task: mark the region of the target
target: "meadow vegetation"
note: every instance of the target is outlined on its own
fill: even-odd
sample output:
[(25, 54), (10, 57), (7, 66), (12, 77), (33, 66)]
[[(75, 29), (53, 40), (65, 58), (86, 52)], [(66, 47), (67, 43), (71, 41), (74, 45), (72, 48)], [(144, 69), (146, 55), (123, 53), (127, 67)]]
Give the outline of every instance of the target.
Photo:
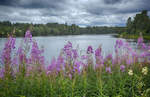
[(8, 38), (4, 48), (1, 52), (1, 56), (0, 60), (1, 64), (0, 71), (0, 97), (150, 97), (150, 47), (143, 42), (143, 38), (139, 36), (137, 43), (137, 48), (141, 50), (139, 52), (131, 48), (128, 42), (125, 42), (120, 39), (117, 40), (114, 46), (115, 50), (115, 55), (109, 54), (103, 57), (101, 45), (95, 51), (90, 45), (86, 50), (85, 54), (81, 54), (79, 49), (74, 48), (71, 42), (68, 42), (60, 52), (60, 55), (57, 57), (52, 59), (51, 63), (48, 63), (45, 59), (43, 55), (44, 50), (38, 46), (37, 42), (33, 40), (29, 29), (25, 34), (23, 41), (18, 48), (15, 44), (16, 38), (11, 35)]

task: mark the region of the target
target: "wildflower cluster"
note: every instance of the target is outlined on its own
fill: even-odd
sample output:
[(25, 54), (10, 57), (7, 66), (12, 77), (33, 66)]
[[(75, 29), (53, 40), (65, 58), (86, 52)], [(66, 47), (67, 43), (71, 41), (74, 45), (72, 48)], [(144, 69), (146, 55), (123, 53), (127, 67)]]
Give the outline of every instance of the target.
[[(68, 42), (62, 49), (59, 56), (52, 59), (51, 63), (47, 63), (43, 55), (44, 50), (39, 48), (37, 42), (33, 40), (30, 31), (28, 30), (25, 35), (24, 42), (19, 47), (15, 47), (15, 41), (16, 39), (10, 36), (7, 41), (1, 55), (1, 61), (3, 65), (0, 69), (0, 88), (2, 82), (5, 83), (6, 79), (10, 78), (10, 81), (14, 82), (14, 84), (21, 82), (28, 83), (26, 86), (31, 87), (32, 85), (36, 86), (34, 82), (39, 84), (40, 88), (38, 86), (39, 91), (43, 91), (43, 94), (47, 95), (51, 95), (51, 97), (60, 93), (65, 95), (62, 97), (71, 97), (69, 96), (75, 97), (76, 94), (83, 94), (77, 97), (83, 97), (87, 94), (87, 97), (91, 97), (96, 94), (100, 96), (111, 96), (115, 93), (110, 92), (113, 91), (127, 97), (135, 96), (134, 89), (130, 95), (125, 94), (131, 91), (126, 91), (124, 88), (130, 88), (125, 86), (134, 85), (127, 82), (128, 77), (132, 78), (134, 74), (140, 76), (141, 72), (146, 78), (149, 72), (148, 72), (150, 61), (150, 47), (143, 43), (143, 39), (141, 36), (138, 40), (137, 47), (142, 49), (140, 53), (134, 50), (130, 47), (129, 43), (124, 41), (120, 39), (116, 41), (116, 45), (114, 46), (115, 50), (115, 55), (109, 54), (103, 57), (101, 45), (95, 51), (92, 46), (89, 46), (84, 54), (79, 53), (78, 49), (73, 48), (72, 42)], [(114, 87), (114, 82), (116, 81), (116, 77), (120, 79), (120, 83), (119, 83), (121, 87), (116, 87), (116, 91), (109, 87)], [(31, 91), (23, 90), (27, 92), (18, 92), (14, 91), (15, 93), (20, 95), (21, 93), (25, 95), (27, 93), (34, 95)], [(135, 72), (141, 68), (140, 73)], [(95, 88), (87, 85), (95, 85)], [(3, 87), (2, 90), (6, 92), (6, 95), (8, 94)], [(50, 93), (46, 93), (45, 91), (51, 91)], [(19, 86), (21, 89), (20, 85), (14, 88), (17, 89)], [(118, 85), (118, 82), (115, 82), (116, 86)], [(79, 91), (75, 94), (74, 91)], [(6, 84), (3, 85), (8, 88)], [(79, 88), (76, 88), (76, 84)], [(104, 84), (104, 90), (102, 89)], [(28, 82), (24, 80), (25, 78)], [(42, 88), (44, 90), (39, 90)], [(126, 77), (127, 79), (122, 78)], [(31, 86), (28, 86), (29, 83)], [(88, 90), (91, 88), (91, 91)], [(123, 86), (121, 85), (126, 84)], [(145, 87), (148, 88), (150, 87)], [(46, 97), (48, 96), (43, 96)]]

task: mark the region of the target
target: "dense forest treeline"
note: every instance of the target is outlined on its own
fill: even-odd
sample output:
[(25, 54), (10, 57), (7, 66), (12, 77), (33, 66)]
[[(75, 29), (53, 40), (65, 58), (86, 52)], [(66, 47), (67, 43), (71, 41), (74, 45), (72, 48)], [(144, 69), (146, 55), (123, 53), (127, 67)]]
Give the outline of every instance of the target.
[(2, 21), (4, 22), (0, 22), (0, 37), (6, 37), (13, 32), (15, 32), (14, 34), (17, 36), (24, 36), (25, 31), (28, 29), (30, 29), (32, 33), (33, 36), (39, 36), (56, 35), (71, 35), (88, 34), (105, 34), (116, 33), (120, 33), (126, 29), (123, 27), (110, 27), (102, 26), (104, 27), (92, 26), (84, 27), (80, 27), (74, 24), (70, 25), (67, 25), (67, 23), (63, 24), (54, 23), (40, 24), (23, 23), (12, 23), (8, 21)]
[(141, 13), (137, 14), (136, 15), (133, 19), (130, 17), (128, 19), (126, 25), (126, 32), (123, 33), (125, 34), (135, 35), (139, 35), (139, 33), (142, 33), (144, 35), (150, 35), (150, 18), (149, 18), (147, 10), (143, 10)]

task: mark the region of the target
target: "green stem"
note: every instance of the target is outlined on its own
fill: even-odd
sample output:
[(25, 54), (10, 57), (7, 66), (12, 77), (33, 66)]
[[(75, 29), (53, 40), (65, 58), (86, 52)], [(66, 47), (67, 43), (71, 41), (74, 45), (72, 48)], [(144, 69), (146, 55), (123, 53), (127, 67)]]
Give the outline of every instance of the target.
[(134, 92), (134, 78), (133, 76), (132, 83), (132, 93), (133, 97), (134, 97), (135, 93)]
[(72, 97), (74, 97), (74, 91), (75, 81), (76, 79), (74, 77), (72, 85)]

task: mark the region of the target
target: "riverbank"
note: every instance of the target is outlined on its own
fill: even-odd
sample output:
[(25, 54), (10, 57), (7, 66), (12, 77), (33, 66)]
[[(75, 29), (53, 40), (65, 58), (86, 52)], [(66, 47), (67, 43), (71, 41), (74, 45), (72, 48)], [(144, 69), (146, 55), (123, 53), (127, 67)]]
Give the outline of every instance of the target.
[[(122, 35), (124, 34), (119, 34), (114, 37), (121, 37), (127, 39), (138, 39), (139, 37), (139, 35), (128, 34)], [(150, 35), (143, 35), (143, 38), (146, 40), (150, 40)]]

